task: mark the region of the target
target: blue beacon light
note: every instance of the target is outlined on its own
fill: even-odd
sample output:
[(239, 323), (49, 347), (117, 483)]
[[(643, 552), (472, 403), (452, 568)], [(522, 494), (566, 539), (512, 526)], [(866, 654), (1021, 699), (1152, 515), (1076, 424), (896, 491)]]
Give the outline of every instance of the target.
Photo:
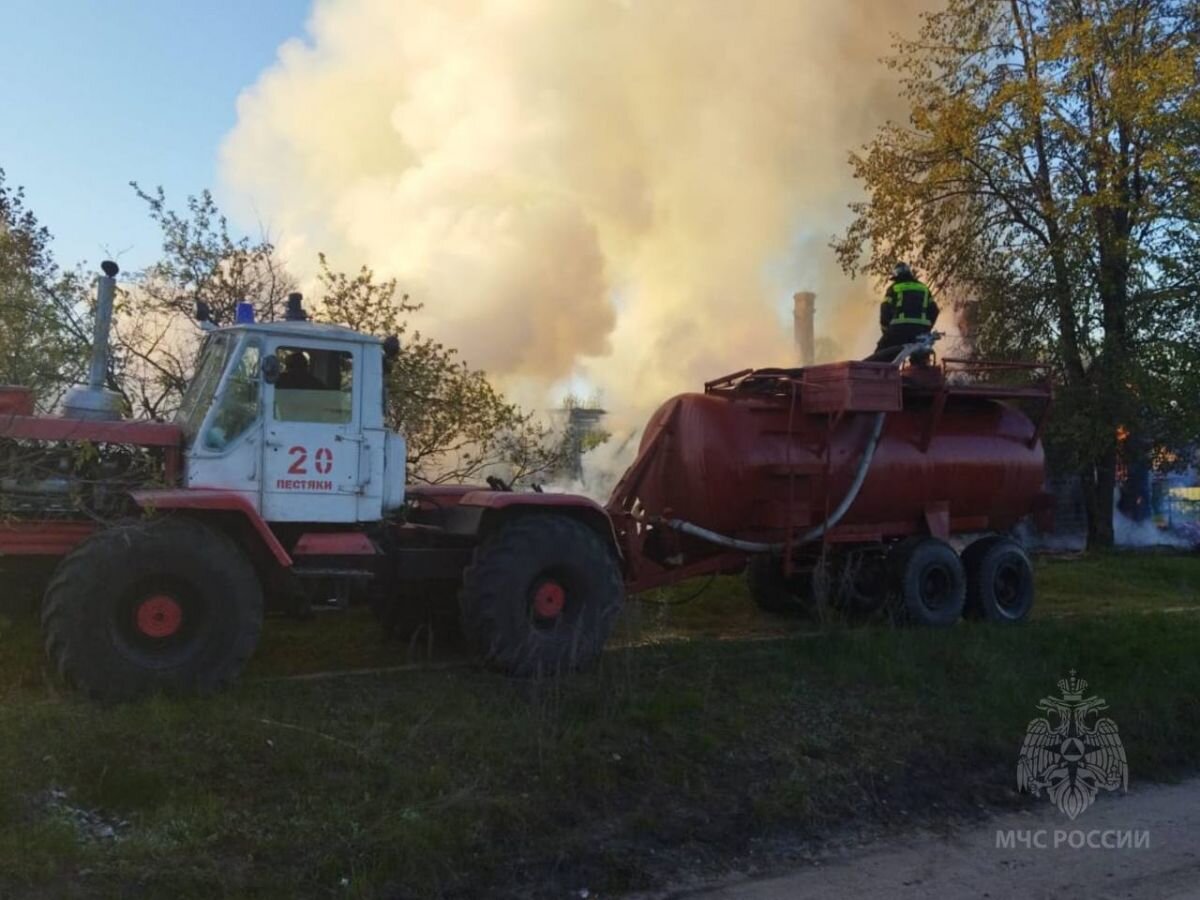
[(235, 315), (235, 320), (236, 324), (253, 324), (255, 321), (254, 309), (252, 303), (245, 301), (239, 301), (236, 306)]

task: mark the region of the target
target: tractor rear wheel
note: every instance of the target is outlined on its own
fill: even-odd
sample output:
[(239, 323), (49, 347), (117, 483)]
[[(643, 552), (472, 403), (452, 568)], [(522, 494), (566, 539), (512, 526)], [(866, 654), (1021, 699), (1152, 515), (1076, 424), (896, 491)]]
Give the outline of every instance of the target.
[(789, 577), (784, 575), (782, 559), (765, 554), (751, 557), (747, 563), (745, 576), (750, 595), (759, 608), (769, 613), (784, 615), (811, 611), (814, 605), (812, 578), (810, 573), (794, 574)]
[(187, 517), (118, 524), (86, 539), (61, 561), (49, 585), (42, 605), (42, 623), (48, 655), (64, 679), (97, 699), (127, 699), (151, 693), (204, 693), (223, 687), (237, 676), (257, 646), (262, 624), (263, 594), (255, 570), (238, 546), (226, 535)]
[(552, 514), (530, 514), (505, 522), (475, 550), (473, 561), (464, 572), (459, 598), (464, 633), (489, 666), (522, 677), (549, 675), (587, 667), (599, 657), (624, 599), (624, 586), (618, 561), (602, 537), (586, 525), (568, 517)]
[(985, 619), (992, 622), (1014, 624), (1025, 620), (1032, 608), (1034, 597), (1034, 581), (1032, 565), (1024, 549), (1014, 540), (1002, 536), (980, 540), (968, 547), (963, 556), (967, 576), (966, 615), (971, 618)]
[(932, 537), (919, 537), (906, 540), (897, 545), (890, 555), (899, 595), (898, 618), (907, 623), (937, 627), (945, 627), (955, 624), (962, 615), (966, 592), (966, 577), (962, 561), (949, 544)]

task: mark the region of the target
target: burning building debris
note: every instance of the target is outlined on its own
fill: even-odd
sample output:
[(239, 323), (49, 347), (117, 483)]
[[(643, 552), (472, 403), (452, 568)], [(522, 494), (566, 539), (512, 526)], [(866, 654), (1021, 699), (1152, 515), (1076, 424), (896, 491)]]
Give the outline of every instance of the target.
[(583, 464), (584, 454), (602, 443), (608, 436), (601, 426), (607, 410), (592, 406), (569, 405), (564, 411), (565, 415), (564, 430), (565, 460), (563, 471), (557, 474), (574, 482), (582, 482), (584, 478), (584, 469)]

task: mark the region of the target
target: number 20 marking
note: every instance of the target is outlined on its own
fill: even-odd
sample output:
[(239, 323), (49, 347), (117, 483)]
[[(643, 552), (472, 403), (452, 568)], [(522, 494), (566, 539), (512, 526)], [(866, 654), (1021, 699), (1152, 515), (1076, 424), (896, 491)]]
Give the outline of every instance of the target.
[[(297, 475), (308, 474), (307, 464), (308, 458), (308, 449), (298, 445), (290, 448), (288, 454), (294, 459), (286, 471), (290, 474)], [(317, 474), (328, 474), (333, 469), (333, 453), (329, 448), (323, 447), (316, 450), (314, 460), (314, 466)]]

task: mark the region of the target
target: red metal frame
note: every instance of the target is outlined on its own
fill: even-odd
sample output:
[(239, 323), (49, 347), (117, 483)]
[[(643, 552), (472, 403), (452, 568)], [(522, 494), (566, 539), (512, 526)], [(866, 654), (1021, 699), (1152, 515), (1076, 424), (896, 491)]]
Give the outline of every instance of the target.
[(344, 532), (314, 532), (301, 535), (292, 550), (292, 557), (307, 556), (375, 556), (379, 552), (366, 533), (352, 531)]
[(162, 448), (164, 452), (164, 478), (167, 484), (176, 484), (182, 471), (183, 432), (176, 424), (138, 421), (99, 421), (53, 416), (0, 415), (0, 438), (44, 441), (51, 442), (58, 441), (126, 444)]
[(569, 507), (584, 509), (603, 515), (605, 510), (595, 500), (579, 495), (556, 493), (544, 493), (517, 491), (494, 491), (485, 489), (466, 492), (460, 501), (460, 505), (479, 507), (496, 510), (522, 506)]
[(411, 484), (406, 486), (406, 496), (411, 499), (424, 497), (441, 498), (449, 498), (460, 497), (471, 492), (486, 490), (486, 487), (480, 485), (458, 484)]
[(182, 442), (182, 431), (177, 425), (165, 423), (130, 421), (102, 421), (46, 416), (18, 416), (0, 417), (0, 437), (48, 441), (89, 441), (101, 443), (116, 443), (166, 447), (180, 446)]
[(600, 504), (590, 498), (579, 495), (558, 493), (475, 490), (464, 494), (459, 502), (460, 506), (481, 508), (494, 511), (503, 511), (524, 508), (534, 508), (571, 511), (583, 514), (585, 518), (604, 528), (619, 558), (623, 553), (612, 518)]
[(629, 593), (633, 594), (676, 583), (689, 578), (712, 574), (726, 574), (742, 570), (746, 561), (746, 555), (738, 552), (722, 552), (717, 555), (704, 558), (684, 566), (668, 568), (664, 567), (644, 558), (640, 558), (637, 573), (626, 578), (626, 588)]
[[(946, 408), (949, 397), (969, 397), (1000, 400), (1026, 400), (1041, 401), (1042, 405), (1034, 423), (1035, 427), (1027, 445), (1033, 448), (1041, 438), (1054, 401), (1053, 383), (1050, 377), (1050, 366), (1044, 364), (946, 358), (942, 360), (941, 378), (928, 382), (914, 378), (907, 379), (905, 388), (916, 393), (932, 395), (933, 399), (920, 442), (921, 452), (927, 452)], [(954, 384), (949, 377), (956, 374), (984, 375), (996, 371), (1040, 373), (1040, 379), (1029, 385), (1005, 385), (983, 382)]]
[(0, 556), (26, 557), (31, 556), (63, 556), (98, 529), (99, 525), (90, 521), (62, 520), (15, 520), (0, 525)]
[(31, 389), (22, 386), (0, 385), (0, 415), (32, 416), (34, 412), (33, 393)]
[(148, 490), (131, 492), (132, 499), (145, 511), (197, 510), (234, 512), (243, 515), (259, 536), (276, 561), (283, 567), (291, 567), (292, 559), (252, 503), (242, 495), (227, 491), (196, 488), (188, 489)]
[(520, 491), (505, 491), (470, 485), (418, 485), (407, 487), (407, 496), (409, 500), (427, 504), (431, 507), (466, 506), (495, 510), (527, 506), (536, 506), (560, 508), (575, 508), (605, 516), (605, 508), (591, 498), (574, 494)]

